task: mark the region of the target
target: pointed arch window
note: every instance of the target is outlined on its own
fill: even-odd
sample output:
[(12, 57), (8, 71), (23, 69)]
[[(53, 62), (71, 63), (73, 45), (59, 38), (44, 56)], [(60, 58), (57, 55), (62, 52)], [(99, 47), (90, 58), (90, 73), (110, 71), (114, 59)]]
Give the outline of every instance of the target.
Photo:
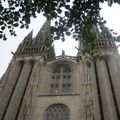
[(67, 106), (60, 104), (54, 104), (56, 105), (51, 105), (50, 108), (49, 106), (45, 112), (44, 116), (44, 120), (69, 120), (70, 115), (69, 114), (69, 110)]
[(71, 92), (72, 86), (72, 71), (70, 67), (68, 66), (70, 65), (64, 64), (59, 64), (55, 65), (55, 66), (53, 70), (51, 81), (50, 86), (50, 92), (53, 93), (57, 93), (55, 94), (60, 93), (67, 93)]

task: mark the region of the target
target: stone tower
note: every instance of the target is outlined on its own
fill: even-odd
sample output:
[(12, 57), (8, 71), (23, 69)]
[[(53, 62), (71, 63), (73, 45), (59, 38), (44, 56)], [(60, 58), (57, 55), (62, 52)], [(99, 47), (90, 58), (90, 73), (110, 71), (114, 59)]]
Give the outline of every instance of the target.
[[(88, 67), (84, 59), (80, 59), (79, 62), (76, 62), (76, 58), (80, 56), (69, 56), (65, 55), (64, 50), (62, 55), (55, 57), (54, 46), (52, 46), (52, 41), (50, 33), (50, 22), (47, 20), (35, 38), (32, 38), (32, 31), (27, 35), (19, 46), (12, 59), (7, 69), (0, 82), (0, 120), (120, 120), (120, 58), (114, 42), (104, 37), (99, 37), (103, 35), (98, 35), (98, 40), (96, 43), (96, 47), (97, 51), (102, 50), (103, 54), (103, 59), (100, 61), (95, 58), (91, 59), (91, 67)], [(80, 58), (84, 58), (82, 54)]]

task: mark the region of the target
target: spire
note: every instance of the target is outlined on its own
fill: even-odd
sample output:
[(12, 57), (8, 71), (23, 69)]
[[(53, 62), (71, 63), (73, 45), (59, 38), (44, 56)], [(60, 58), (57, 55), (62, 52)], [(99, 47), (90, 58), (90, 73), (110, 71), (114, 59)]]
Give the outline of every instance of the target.
[(31, 39), (32, 41), (33, 29), (26, 37), (27, 39)]
[(17, 53), (35, 53), (36, 51), (36, 53), (40, 52), (38, 53), (45, 51), (47, 52), (48, 48), (51, 48), (52, 42), (51, 34), (50, 29), (50, 21), (46, 21), (40, 30), (37, 35), (33, 40), (32, 36), (32, 32), (34, 31), (32, 31), (25, 37), (23, 41), (19, 46), (18, 51), (17, 49)]
[(22, 43), (24, 44), (28, 43), (32, 40), (33, 30), (24, 38), (24, 39)]
[(108, 37), (104, 31), (102, 31), (100, 32), (97, 27), (98, 26), (93, 25), (92, 31), (93, 30), (97, 38), (96, 42), (96, 46), (99, 48), (104, 48), (104, 49), (108, 48), (106, 49), (110, 48), (114, 48), (116, 46), (114, 41), (112, 39), (108, 38)]
[(100, 37), (100, 32), (96, 25), (93, 24), (92, 26), (92, 30), (93, 34), (95, 34), (97, 39), (101, 38)]
[(24, 47), (30, 45), (28, 44), (32, 44), (32, 41), (33, 29), (24, 39), (22, 42), (23, 43), (20, 43), (16, 51), (16, 53), (17, 53), (23, 50)]
[(46, 39), (49, 39), (51, 34), (50, 30), (51, 22), (51, 21), (46, 20), (46, 21), (40, 30), (35, 38), (35, 41), (39, 42), (37, 43), (42, 43), (46, 41)]

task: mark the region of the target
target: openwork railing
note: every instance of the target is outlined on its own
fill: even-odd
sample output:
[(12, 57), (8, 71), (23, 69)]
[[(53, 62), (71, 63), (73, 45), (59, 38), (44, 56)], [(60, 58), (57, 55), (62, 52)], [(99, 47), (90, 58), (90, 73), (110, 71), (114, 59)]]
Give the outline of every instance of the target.
[(61, 56), (56, 56), (56, 59), (68, 59), (75, 60), (77, 58), (75, 56), (63, 55), (59, 55)]
[(96, 47), (115, 47), (116, 46), (114, 41), (105, 41), (101, 40), (96, 42)]

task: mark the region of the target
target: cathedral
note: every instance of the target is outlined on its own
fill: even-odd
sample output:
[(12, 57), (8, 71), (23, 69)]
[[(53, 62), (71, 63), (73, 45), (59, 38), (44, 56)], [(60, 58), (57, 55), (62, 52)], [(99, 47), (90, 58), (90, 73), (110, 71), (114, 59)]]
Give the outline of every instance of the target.
[[(89, 67), (86, 63), (82, 54), (78, 52), (77, 56), (71, 56), (65, 55), (64, 50), (60, 56), (55, 56), (55, 52), (54, 47), (52, 43), (52, 38), (50, 32), (50, 21), (46, 21), (34, 39), (32, 36), (32, 32), (29, 33), (20, 44), (17, 49), (12, 58), (6, 71), (3, 75), (0, 81), (0, 120), (120, 120), (120, 58), (115, 42), (104, 37), (100, 38), (100, 32), (95, 44), (97, 50), (101, 50), (103, 53), (103, 59), (101, 60), (94, 58), (90, 61), (91, 66)], [(75, 60), (79, 57), (79, 61)]]

